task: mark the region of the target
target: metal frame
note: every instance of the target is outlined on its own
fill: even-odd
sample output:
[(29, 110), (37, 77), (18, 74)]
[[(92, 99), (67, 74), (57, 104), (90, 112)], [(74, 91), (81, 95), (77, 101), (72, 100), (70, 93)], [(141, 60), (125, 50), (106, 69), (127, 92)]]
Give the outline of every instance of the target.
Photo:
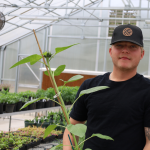
[[(52, 38), (71, 38), (88, 39), (92, 39), (97, 40), (97, 46), (95, 67), (95, 71), (99, 70), (98, 69), (99, 45), (100, 46), (99, 40), (104, 39), (102, 40), (106, 40), (105, 43), (105, 52), (104, 59), (106, 58), (106, 54), (107, 46), (108, 39), (112, 39), (109, 37), (99, 37), (100, 33), (98, 33), (98, 37), (96, 37), (84, 36), (83, 29), (79, 27), (98, 27), (100, 32), (100, 27), (107, 27), (105, 28), (112, 27), (117, 27), (108, 25), (107, 26), (101, 25), (93, 26), (86, 25), (87, 21), (90, 20), (97, 20), (101, 21), (105, 20), (107, 21), (112, 19), (119, 20), (130, 20), (143, 21), (147, 19), (149, 17), (145, 18), (140, 18), (140, 12), (137, 17), (138, 18), (105, 18), (100, 16), (101, 18), (98, 17), (94, 15), (93, 14), (95, 10), (109, 10), (113, 9), (120, 10), (139, 10), (139, 12), (142, 10), (148, 10), (148, 12), (150, 8), (132, 7), (130, 5), (131, 3), (133, 7), (133, 5), (130, 0), (129, 2), (128, 0), (128, 5), (125, 4), (125, 7), (98, 7), (102, 0), (99, 0), (91, 1), (91, 3), (86, 6), (85, 5), (85, 0), (83, 0), (83, 5), (82, 7), (78, 4), (80, 0), (78, 0), (75, 4), (74, 0), (68, 0), (60, 6), (47, 6), (52, 3), (53, 0), (44, 0), (46, 1), (40, 4), (36, 4), (33, 0), (33, 2), (25, 3), (25, 5), (20, 6), (11, 11), (6, 13), (5, 15), (14, 16), (16, 17), (20, 15), (11, 15), (11, 13), (21, 8), (32, 8), (26, 11), (29, 11), (34, 8), (43, 8), (48, 12), (44, 12), (43, 16), (52, 12), (53, 13), (58, 16), (60, 20), (49, 23), (36, 23), (39, 24), (43, 24), (43, 26), (35, 30), (38, 31), (45, 29), (43, 37), (44, 43), (42, 47), (44, 51), (45, 48), (48, 49), (48, 40)], [(52, 35), (48, 35), (49, 29), (50, 26), (52, 30), (53, 25), (71, 26), (75, 26), (81, 29), (82, 31), (81, 36), (70, 36), (60, 35), (56, 36)], [(29, 23), (34, 24), (33, 20), (29, 21), (26, 22), (20, 25), (13, 23), (8, 22), (15, 17), (10, 18), (7, 23), (9, 23), (15, 25), (16, 27), (8, 31), (4, 32), (0, 35), (2, 35), (19, 27), (26, 28), (24, 29), (30, 30), (32, 29), (30, 29), (23, 26)], [(57, 9), (66, 9), (66, 11), (65, 16), (61, 16), (55, 12), (53, 12)], [(12, 41), (7, 43), (7, 45), (16, 41), (18, 41), (18, 43), (23, 38), (32, 34), (34, 33), (31, 30), (31, 32), (23, 36)], [(73, 24), (68, 21), (70, 19), (81, 19), (83, 23), (79, 24)], [(41, 87), (42, 75), (42, 73), (40, 73), (40, 79), (36, 76), (32, 69), (28, 66), (28, 67), (37, 79), (40, 82), (39, 87)], [(81, 11), (83, 12), (83, 13), (82, 17), (73, 17), (71, 16)], [(62, 24), (55, 24), (61, 21), (62, 20), (63, 20), (68, 23), (68, 25)], [(20, 56), (28, 56), (25, 54), (19, 54), (19, 43), (18, 46), (18, 60)], [(16, 82), (17, 82), (19, 77), (18, 75), (19, 71), (19, 66), (16, 70), (17, 75), (16, 78)], [(84, 17), (84, 13), (85, 11), (89, 13), (91, 15), (88, 17)], [(74, 3), (75, 7), (69, 7), (68, 4), (70, 3)], [(104, 63), (104, 66), (103, 71), (107, 70), (106, 69), (106, 63)], [(32, 3), (36, 5), (37, 6), (26, 6)], [(68, 13), (67, 9), (71, 9), (73, 10), (69, 13)], [(90, 7), (96, 4), (97, 4), (98, 3), (97, 7)], [(15, 91), (17, 91), (17, 87), (18, 87), (17, 83), (16, 84)], [(93, 12), (92, 13), (87, 10), (93, 10)], [(2, 81), (2, 76), (1, 74), (0, 78)], [(40, 5), (45, 4), (44, 7)], [(141, 0), (140, 1), (140, 5), (138, 6), (141, 6)], [(148, 41), (150, 40), (148, 39), (144, 39)], [(110, 6), (110, 2), (109, 0), (109, 4)], [(24, 85), (20, 85), (18, 86), (22, 86)], [(42, 63), (41, 68), (43, 65)], [(11, 6), (6, 6), (9, 7)], [(48, 10), (51, 9), (53, 10)], [(24, 14), (23, 12), (22, 15)], [(49, 50), (50, 52), (50, 47)], [(3, 79), (6, 80), (8, 79)]]
[[(88, 10), (108, 10), (112, 9), (119, 10), (149, 10), (149, 8), (134, 7), (127, 7), (129, 6), (123, 7), (108, 7), (110, 8), (106, 7), (74, 7), (62, 6), (64, 7), (56, 6), (48, 6), (50, 7), (44, 6), (31, 6), (17, 5), (16, 9), (17, 8), (33, 8), (48, 9), (74, 9), (83, 10), (81, 9)], [(7, 7), (13, 7), (11, 5), (9, 6), (9, 4)], [(0, 7), (4, 7), (5, 6), (0, 6)]]

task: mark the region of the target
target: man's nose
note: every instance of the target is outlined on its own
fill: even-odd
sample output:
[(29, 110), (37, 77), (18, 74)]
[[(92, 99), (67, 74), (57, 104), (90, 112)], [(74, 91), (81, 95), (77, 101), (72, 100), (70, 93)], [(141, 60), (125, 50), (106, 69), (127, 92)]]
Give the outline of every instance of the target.
[(128, 46), (126, 45), (127, 46), (123, 46), (122, 52), (129, 52), (129, 50), (130, 50)]

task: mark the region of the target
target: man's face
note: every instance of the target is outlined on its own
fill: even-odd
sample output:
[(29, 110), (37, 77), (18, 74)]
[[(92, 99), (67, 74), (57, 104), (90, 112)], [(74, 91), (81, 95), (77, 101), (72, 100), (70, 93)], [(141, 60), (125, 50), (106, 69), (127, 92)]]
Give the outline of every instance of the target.
[[(118, 42), (113, 45), (112, 46), (109, 50), (110, 55), (112, 59), (115, 69), (124, 70), (124, 71), (127, 70), (132, 70), (136, 69), (140, 61), (143, 58), (144, 54), (144, 49), (141, 53), (141, 47), (133, 43), (129, 42)], [(125, 57), (127, 58), (122, 58)]]

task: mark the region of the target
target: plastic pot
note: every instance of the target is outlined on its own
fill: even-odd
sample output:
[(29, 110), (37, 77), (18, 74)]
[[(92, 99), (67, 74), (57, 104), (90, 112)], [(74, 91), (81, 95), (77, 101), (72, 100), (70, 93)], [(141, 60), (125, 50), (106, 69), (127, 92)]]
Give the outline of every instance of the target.
[[(60, 106), (59, 104), (55, 102), (55, 107)], [(56, 100), (57, 102), (59, 101), (57, 100)]]
[[(25, 111), (28, 110), (28, 105), (27, 107), (22, 109), (21, 111)], [(25, 103), (26, 102), (22, 102), (22, 107)]]
[(20, 150), (26, 150), (26, 148), (24, 144), (21, 148), (18, 149)]
[(9, 89), (10, 88), (4, 88), (5, 92), (6, 91), (8, 90), (9, 93)]
[(46, 101), (44, 107), (44, 108), (48, 108), (51, 107), (51, 101)]
[(20, 111), (20, 109), (22, 106), (22, 102), (21, 101), (17, 103), (16, 106), (16, 112), (19, 111)]
[(0, 103), (0, 114), (4, 113), (3, 112), (3, 103)]
[(13, 112), (15, 105), (16, 104), (6, 104), (6, 113), (10, 113)]
[(37, 123), (32, 123), (28, 121), (24, 121), (25, 125), (25, 127), (31, 126), (32, 128), (34, 124), (35, 126), (36, 124)]
[(3, 112), (7, 111), (6, 110), (6, 103), (3, 103)]
[(44, 102), (40, 101), (36, 102), (36, 109), (44, 108)]
[(59, 135), (55, 137), (58, 139), (62, 139), (63, 138), (63, 134), (59, 134)]
[(32, 110), (36, 109), (36, 103), (31, 103), (33, 104), (28, 105), (28, 110)]

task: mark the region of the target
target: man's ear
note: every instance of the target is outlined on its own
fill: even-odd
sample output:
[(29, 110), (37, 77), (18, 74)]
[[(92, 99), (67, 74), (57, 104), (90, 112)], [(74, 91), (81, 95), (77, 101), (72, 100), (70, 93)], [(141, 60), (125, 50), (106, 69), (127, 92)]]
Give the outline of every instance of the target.
[(143, 48), (141, 55), (141, 59), (144, 57), (145, 51)]
[(111, 48), (110, 46), (109, 51), (110, 56), (112, 56), (112, 46)]

